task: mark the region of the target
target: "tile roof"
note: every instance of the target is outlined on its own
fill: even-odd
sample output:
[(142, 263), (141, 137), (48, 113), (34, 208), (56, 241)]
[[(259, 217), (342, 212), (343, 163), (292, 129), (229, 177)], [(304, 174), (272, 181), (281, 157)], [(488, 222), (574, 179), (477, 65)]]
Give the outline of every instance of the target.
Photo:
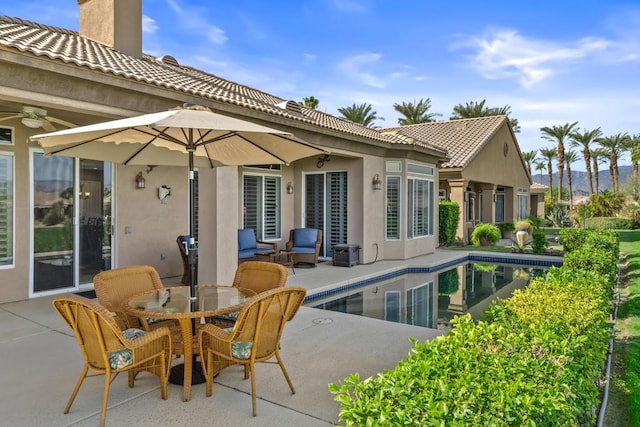
[(508, 123), (507, 115), (494, 116), (426, 123), (381, 129), (379, 130), (386, 134), (399, 134), (409, 138), (415, 138), (447, 150), (450, 160), (443, 164), (441, 168), (463, 168), (467, 166), (490, 140), (500, 127)]
[(446, 150), (417, 138), (413, 140), (394, 135), (385, 135), (379, 131), (326, 113), (301, 106), (294, 109), (286, 107), (288, 101), (256, 89), (230, 81), (191, 67), (178, 64), (173, 57), (156, 58), (146, 54), (139, 58), (127, 55), (102, 44), (80, 36), (78, 32), (0, 15), (0, 47), (16, 49), (22, 52), (51, 59), (101, 72), (155, 85), (220, 102), (232, 104), (283, 117), (326, 129), (378, 142), (393, 144), (410, 144), (430, 150), (442, 157), (446, 157)]

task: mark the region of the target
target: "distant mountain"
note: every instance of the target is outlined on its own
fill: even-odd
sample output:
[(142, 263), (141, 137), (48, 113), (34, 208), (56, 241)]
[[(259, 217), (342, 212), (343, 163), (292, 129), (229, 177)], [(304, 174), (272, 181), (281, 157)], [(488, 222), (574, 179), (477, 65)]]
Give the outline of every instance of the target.
[[(571, 174), (572, 178), (572, 187), (574, 194), (580, 195), (583, 192), (589, 193), (589, 186), (586, 171), (578, 171), (572, 170)], [(598, 185), (600, 191), (612, 188), (608, 165), (602, 165), (599, 171), (599, 181)], [(619, 181), (622, 187), (632, 175), (632, 168), (629, 164), (624, 166), (619, 166), (619, 172), (620, 176)], [(532, 177), (534, 182), (548, 185), (548, 174), (544, 170), (541, 175), (539, 172), (534, 173)], [(558, 184), (558, 176), (557, 171), (552, 175), (554, 189)], [(563, 186), (568, 187), (566, 168), (564, 171)], [(595, 178), (594, 180), (594, 190), (595, 188)]]

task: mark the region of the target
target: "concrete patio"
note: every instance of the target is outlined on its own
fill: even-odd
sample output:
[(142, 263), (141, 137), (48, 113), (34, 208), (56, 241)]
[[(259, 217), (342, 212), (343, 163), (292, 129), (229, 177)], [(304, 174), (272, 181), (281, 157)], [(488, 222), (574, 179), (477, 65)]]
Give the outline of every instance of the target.
[[(422, 341), (431, 339), (440, 334), (437, 330), (395, 323), (306, 307), (302, 307), (296, 317), (286, 326), (282, 342), (281, 355), (298, 393), (292, 396), (277, 365), (259, 365), (257, 371), (258, 417), (251, 416), (250, 381), (244, 381), (242, 367), (227, 368), (216, 378), (212, 398), (205, 397), (205, 384), (193, 386), (191, 402), (183, 402), (181, 386), (169, 384), (169, 400), (161, 401), (158, 380), (149, 374), (140, 374), (133, 389), (128, 388), (125, 374), (120, 376), (112, 384), (106, 425), (155, 426), (159, 425), (270, 426), (292, 425), (325, 426), (337, 423), (339, 406), (326, 386), (358, 371), (362, 379), (392, 368), (405, 357), (412, 346), (409, 337)], [(74, 336), (51, 307), (52, 296), (0, 305), (0, 358), (4, 362), (0, 368), (3, 387), (0, 392), (0, 412), (3, 425), (22, 426), (98, 425), (104, 381), (102, 377), (86, 379), (69, 413), (63, 414), (64, 407), (82, 368), (82, 359)], [(296, 275), (291, 274), (287, 284), (303, 286), (313, 293), (333, 286), (380, 275), (405, 267), (434, 265), (465, 257), (467, 252), (438, 250), (435, 254), (406, 261), (385, 261), (345, 268), (324, 263), (315, 268), (296, 268)]]

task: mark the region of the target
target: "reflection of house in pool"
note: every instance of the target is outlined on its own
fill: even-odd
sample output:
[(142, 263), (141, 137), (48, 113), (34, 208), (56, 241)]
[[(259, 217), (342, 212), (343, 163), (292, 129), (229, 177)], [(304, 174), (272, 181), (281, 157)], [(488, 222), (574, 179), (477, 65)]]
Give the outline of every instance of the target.
[(474, 264), (465, 262), (448, 270), (437, 273), (416, 273), (406, 274), (359, 288), (345, 294), (332, 296), (313, 302), (313, 307), (384, 320), (398, 322), (420, 326), (448, 330), (452, 319), (456, 315), (471, 314), (473, 319), (479, 319), (486, 308), (497, 298), (505, 299), (510, 297), (514, 290), (525, 288), (537, 270), (529, 268), (489, 264)]

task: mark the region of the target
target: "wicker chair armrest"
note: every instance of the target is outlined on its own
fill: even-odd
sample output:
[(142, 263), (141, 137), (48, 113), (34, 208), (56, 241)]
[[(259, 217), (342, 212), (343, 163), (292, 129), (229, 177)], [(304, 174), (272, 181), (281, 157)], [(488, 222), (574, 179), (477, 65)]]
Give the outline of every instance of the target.
[(171, 343), (171, 330), (167, 327), (161, 327), (154, 330), (147, 332), (142, 336), (133, 340), (126, 340), (128, 347), (133, 349), (145, 346), (154, 341), (161, 339), (166, 339)]
[(130, 327), (128, 315), (122, 310), (118, 309), (113, 309), (113, 310), (109, 312), (112, 313), (114, 319), (120, 328), (122, 330), (126, 329)]

